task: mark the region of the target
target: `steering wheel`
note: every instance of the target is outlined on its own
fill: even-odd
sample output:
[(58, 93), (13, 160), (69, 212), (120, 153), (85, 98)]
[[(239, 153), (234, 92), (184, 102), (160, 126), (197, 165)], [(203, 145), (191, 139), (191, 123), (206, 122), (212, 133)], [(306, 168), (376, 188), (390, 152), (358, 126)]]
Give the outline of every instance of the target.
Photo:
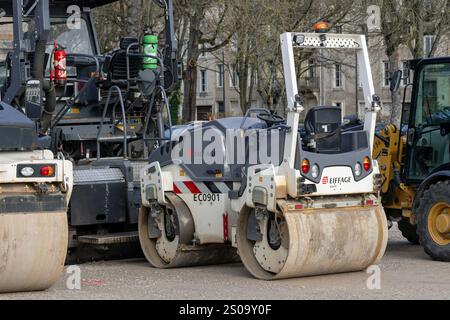
[(272, 110), (270, 114), (265, 113), (261, 113), (257, 115), (257, 118), (267, 123), (268, 126), (271, 127), (275, 125), (277, 125), (282, 124), (285, 120), (282, 116), (276, 115)]

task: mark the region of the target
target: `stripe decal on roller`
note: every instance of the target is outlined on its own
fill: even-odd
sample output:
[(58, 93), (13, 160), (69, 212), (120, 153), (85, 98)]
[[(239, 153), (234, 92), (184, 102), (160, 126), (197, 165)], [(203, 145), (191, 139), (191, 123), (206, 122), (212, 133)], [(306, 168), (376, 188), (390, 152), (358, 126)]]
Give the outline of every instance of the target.
[(194, 194), (198, 194), (202, 193), (199, 188), (198, 188), (194, 182), (190, 181), (185, 181), (184, 183), (187, 188), (189, 189), (190, 193)]
[(173, 192), (176, 194), (226, 194), (232, 190), (232, 183), (226, 182), (204, 182), (182, 181), (178, 181), (173, 183)]

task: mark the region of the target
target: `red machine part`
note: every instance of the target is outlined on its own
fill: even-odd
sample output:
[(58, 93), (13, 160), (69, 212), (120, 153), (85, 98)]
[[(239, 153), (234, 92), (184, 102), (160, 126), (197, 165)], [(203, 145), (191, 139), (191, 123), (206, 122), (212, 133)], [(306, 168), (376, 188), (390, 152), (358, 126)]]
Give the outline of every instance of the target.
[(67, 56), (65, 49), (59, 45), (55, 41), (55, 45), (53, 57), (54, 73), (52, 72), (52, 76), (54, 74), (54, 79), (52, 79), (56, 84), (63, 85), (66, 83), (67, 79), (67, 64), (66, 60)]

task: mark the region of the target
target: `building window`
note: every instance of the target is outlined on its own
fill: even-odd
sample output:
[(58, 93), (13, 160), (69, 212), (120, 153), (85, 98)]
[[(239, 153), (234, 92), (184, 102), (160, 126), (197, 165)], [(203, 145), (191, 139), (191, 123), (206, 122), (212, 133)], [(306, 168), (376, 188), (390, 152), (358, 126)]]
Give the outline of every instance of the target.
[(409, 65), (408, 61), (403, 61), (402, 64), (403, 83), (403, 85), (407, 86), (410, 82), (409, 71)]
[(385, 117), (389, 117), (392, 113), (392, 102), (382, 102), (382, 116)]
[(224, 84), (223, 80), (224, 78), (224, 65), (222, 64), (218, 64), (217, 67), (217, 87), (222, 88)]
[(334, 107), (335, 106), (341, 109), (342, 113), (343, 116), (345, 113), (344, 107), (344, 103), (342, 102), (336, 101), (338, 102), (334, 102), (332, 103)]
[(390, 71), (390, 64), (388, 61), (384, 61), (383, 64), (383, 87), (389, 87), (390, 85), (391, 78)]
[(235, 115), (240, 115), (241, 113), (240, 106), (238, 101), (231, 101), (231, 111), (232, 115), (237, 116)]
[(432, 35), (428, 35), (424, 36), (424, 54), (426, 57), (430, 56), (433, 46), (435, 37)]
[(366, 109), (366, 105), (365, 101), (361, 101), (360, 100), (359, 105), (358, 115), (360, 119), (363, 119), (365, 114)]
[(225, 113), (225, 106), (224, 102), (220, 101), (221, 102), (217, 102), (218, 108), (218, 113)]
[(213, 119), (212, 112), (212, 107), (210, 106), (197, 106), (197, 120), (200, 121), (209, 121)]
[(232, 64), (230, 68), (230, 83), (232, 87), (238, 87), (239, 85), (239, 80), (238, 76), (237, 69), (236, 65)]
[(200, 92), (203, 93), (207, 92), (207, 70), (200, 70)]
[(337, 88), (342, 88), (343, 86), (342, 70), (342, 66), (339, 64), (335, 64), (334, 71), (334, 87)]

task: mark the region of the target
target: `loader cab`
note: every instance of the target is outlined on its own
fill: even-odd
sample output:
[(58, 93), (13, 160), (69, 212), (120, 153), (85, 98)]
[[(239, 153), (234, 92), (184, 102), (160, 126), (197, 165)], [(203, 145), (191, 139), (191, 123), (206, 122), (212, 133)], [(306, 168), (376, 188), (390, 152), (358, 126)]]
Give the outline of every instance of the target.
[[(90, 9), (84, 8), (80, 13), (79, 18), (74, 18), (72, 13), (62, 7), (57, 10), (50, 12), (51, 26), (51, 31), (49, 37), (49, 49), (52, 49), (52, 46), (55, 40), (66, 49), (67, 53), (97, 55), (101, 54), (95, 28)], [(72, 23), (70, 19), (76, 19)]]
[(51, 15), (51, 29), (46, 52), (51, 55), (55, 42), (64, 47), (68, 55), (73, 54), (83, 54), (96, 56), (100, 55), (100, 51), (95, 29), (92, 19), (90, 11), (85, 11), (81, 13), (78, 25), (71, 25), (68, 21), (70, 14), (63, 14)]
[(406, 181), (411, 184), (418, 184), (432, 174), (438, 171), (444, 166), (450, 164), (450, 57), (445, 58), (425, 59), (418, 62), (413, 66), (415, 73), (412, 94), (411, 111), (410, 109), (407, 137), (407, 152), (404, 176)]
[(90, 9), (83, 8), (79, 20), (76, 25), (72, 25), (68, 22), (71, 18), (71, 14), (62, 9), (55, 12), (51, 12), (51, 29), (47, 43), (46, 54), (48, 57), (45, 75), (47, 79), (52, 78), (54, 71), (53, 60), (55, 44), (64, 48), (67, 55), (67, 83), (64, 85), (59, 85), (55, 86), (56, 91), (59, 102), (57, 106), (57, 112), (63, 108), (67, 99), (79, 93), (85, 85), (90, 86), (77, 102), (80, 106), (75, 106), (65, 115), (65, 119), (86, 117), (94, 115), (90, 108), (82, 108), (81, 105), (87, 106), (91, 103), (98, 103), (99, 99), (99, 94), (94, 82), (88, 84), (91, 74), (95, 73), (97, 68), (95, 58), (102, 64), (103, 60), (100, 56), (100, 50), (95, 28)]

